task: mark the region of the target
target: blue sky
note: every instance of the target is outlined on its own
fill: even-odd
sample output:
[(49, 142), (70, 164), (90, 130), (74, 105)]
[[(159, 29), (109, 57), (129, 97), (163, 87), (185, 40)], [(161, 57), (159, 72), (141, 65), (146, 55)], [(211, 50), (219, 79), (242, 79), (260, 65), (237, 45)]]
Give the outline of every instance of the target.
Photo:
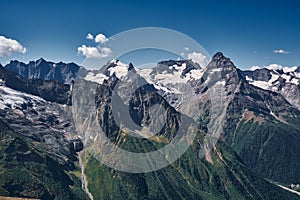
[[(86, 37), (88, 33), (96, 34), (102, 33), (108, 37), (130, 29), (142, 27), (162, 27), (172, 29), (184, 33), (198, 42), (212, 55), (218, 51), (222, 51), (227, 56), (231, 58), (237, 66), (244, 69), (254, 65), (265, 66), (274, 63), (289, 66), (300, 65), (300, 1), (217, 1), (201, 0), (183, 1), (160, 1), (156, 0), (146, 1), (97, 1), (93, 0), (77, 1), (58, 1), (28, 0), (24, 1), (18, 0), (2, 0), (0, 15), (0, 36), (13, 39), (26, 48), (26, 53), (22, 49), (17, 53), (0, 57), (0, 63), (4, 64), (13, 58), (26, 62), (30, 60), (36, 60), (41, 57), (53, 61), (75, 62), (81, 64), (85, 57), (78, 54), (78, 47), (85, 45), (94, 45)], [(273, 50), (283, 50), (288, 53), (277, 53)]]

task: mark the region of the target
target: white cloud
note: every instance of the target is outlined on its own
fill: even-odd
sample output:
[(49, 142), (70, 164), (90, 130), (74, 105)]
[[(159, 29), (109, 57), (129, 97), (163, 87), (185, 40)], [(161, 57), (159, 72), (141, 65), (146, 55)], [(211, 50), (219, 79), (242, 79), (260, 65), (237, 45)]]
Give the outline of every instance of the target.
[(207, 63), (206, 56), (203, 55), (203, 54), (195, 52), (190, 53), (188, 55), (188, 59), (190, 59), (194, 62), (200, 64), (201, 67), (205, 67)]
[(185, 51), (189, 51), (190, 49), (187, 47), (184, 48)]
[(90, 33), (88, 33), (86, 37), (86, 39), (91, 40), (95, 39), (94, 38), (94, 36)]
[(183, 58), (185, 54), (186, 53), (182, 52), (180, 54)]
[(105, 43), (109, 40), (105, 35), (100, 33), (101, 34), (96, 35), (95, 40), (96, 43), (101, 43), (101, 44)]
[(282, 49), (277, 49), (273, 51), (274, 53), (283, 54), (288, 54), (289, 52)]
[(9, 38), (3, 37), (5, 36), (0, 36), (0, 57), (6, 57), (10, 56), (15, 53), (26, 53), (26, 48), (21, 45), (18, 41)]
[(102, 54), (103, 56), (104, 54), (104, 58), (105, 57), (109, 56), (112, 52), (110, 48), (106, 47), (101, 48), (100, 50)]
[(82, 47), (78, 47), (78, 53), (83, 55), (87, 58), (99, 59), (102, 58), (109, 56), (112, 52), (110, 48), (104, 47), (103, 48), (97, 47), (89, 47), (85, 45), (80, 46)]

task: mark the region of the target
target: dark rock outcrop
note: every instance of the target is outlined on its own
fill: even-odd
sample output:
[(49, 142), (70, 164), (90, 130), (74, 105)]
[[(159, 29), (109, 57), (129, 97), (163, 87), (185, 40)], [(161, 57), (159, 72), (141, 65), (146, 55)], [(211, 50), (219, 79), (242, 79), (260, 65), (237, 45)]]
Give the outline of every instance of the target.
[(34, 95), (39, 96), (48, 101), (55, 102), (62, 104), (72, 105), (71, 104), (71, 96), (70, 85), (60, 83), (57, 81), (48, 80), (48, 81), (37, 79), (26, 79), (17, 75), (14, 73), (5, 69), (4, 67), (0, 66), (0, 77), (4, 82), (6, 86), (19, 91)]
[(15, 60), (6, 65), (5, 68), (10, 71), (14, 72), (20, 76), (27, 79), (32, 79), (51, 80), (55, 80), (61, 83), (69, 84), (72, 81), (76, 79), (77, 73), (80, 68), (81, 67), (74, 63), (68, 63), (68, 64), (61, 62), (57, 63), (45, 61), (42, 57), (41, 59), (40, 59), (36, 61), (32, 61), (27, 64), (20, 62)]

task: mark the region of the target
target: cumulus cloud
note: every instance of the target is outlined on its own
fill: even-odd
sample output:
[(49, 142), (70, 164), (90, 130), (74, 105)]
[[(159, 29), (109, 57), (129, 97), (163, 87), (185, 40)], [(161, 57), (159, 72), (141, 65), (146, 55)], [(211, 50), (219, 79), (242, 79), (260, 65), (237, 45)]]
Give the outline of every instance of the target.
[(104, 47), (92, 47), (84, 45), (80, 46), (82, 47), (78, 47), (78, 53), (83, 55), (87, 58), (99, 59), (102, 58), (108, 57), (112, 52), (110, 48)]
[(282, 49), (277, 49), (273, 51), (274, 53), (281, 54), (288, 54), (289, 52)]
[(106, 47), (102, 47), (104, 48), (100, 48), (100, 50), (102, 54), (103, 56), (104, 54), (104, 58), (105, 57), (109, 56), (112, 52), (110, 48)]
[(26, 53), (26, 48), (21, 45), (18, 41), (9, 38), (3, 37), (5, 36), (0, 36), (0, 57), (6, 57), (10, 56), (15, 53)]
[(185, 51), (189, 51), (190, 49), (187, 47), (184, 48)]
[(196, 63), (200, 64), (200, 66), (205, 67), (207, 63), (206, 60), (207, 59), (206, 56), (205, 56), (202, 54), (197, 52), (193, 52), (188, 54), (188, 59), (189, 59)]
[(77, 48), (78, 55), (79, 54), (85, 56), (86, 58), (99, 59), (107, 57), (112, 53), (112, 50), (110, 48), (102, 46), (101, 44), (103, 44), (109, 41), (109, 40), (105, 35), (101, 33), (95, 36), (90, 33), (88, 33), (86, 37), (86, 39), (90, 40), (94, 40), (96, 43), (100, 43), (97, 47), (93, 46), (91, 46), (83, 45)]
[(103, 44), (107, 42), (109, 40), (104, 34), (100, 33), (101, 34), (96, 35), (95, 40), (96, 43), (99, 43)]
[(91, 40), (95, 39), (94, 38), (94, 36), (90, 33), (88, 33), (86, 37), (86, 39)]

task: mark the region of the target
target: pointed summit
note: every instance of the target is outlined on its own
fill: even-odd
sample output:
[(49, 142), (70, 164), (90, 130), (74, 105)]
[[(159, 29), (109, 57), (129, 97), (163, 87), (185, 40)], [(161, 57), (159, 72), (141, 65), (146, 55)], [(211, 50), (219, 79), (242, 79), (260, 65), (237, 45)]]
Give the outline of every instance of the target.
[(52, 62), (48, 62), (44, 59), (41, 57), (41, 58), (35, 61), (35, 65), (37, 66), (43, 64), (49, 65), (54, 64)]
[(46, 62), (46, 60), (41, 57), (41, 58), (36, 61), (36, 63)]
[(218, 52), (213, 56), (212, 61), (216, 62), (218, 67), (223, 67), (231, 65), (235, 67), (233, 63), (230, 59), (230, 58), (225, 57), (223, 53), (222, 52)]
[(129, 70), (127, 71), (134, 70), (134, 67), (132, 63), (129, 63), (128, 69)]
[(234, 64), (230, 59), (230, 58), (225, 57), (222, 52), (217, 52), (212, 58), (207, 67), (207, 71), (204, 74), (202, 78), (205, 80), (206, 79), (213, 74), (214, 74), (215, 78), (215, 80), (224, 80), (226, 83), (226, 85), (232, 85), (232, 91), (234, 91), (234, 90), (240, 82), (246, 82), (245, 78), (241, 72)]
[(208, 68), (230, 68), (232, 71), (232, 69), (236, 69), (236, 68), (234, 64), (230, 59), (230, 58), (225, 57), (223, 53), (221, 52), (217, 52), (212, 58), (212, 59), (208, 65)]
[(225, 57), (223, 53), (221, 52), (217, 52), (213, 57), (212, 59), (220, 59)]
[(44, 61), (46, 60), (42, 57), (41, 57), (36, 61)]

